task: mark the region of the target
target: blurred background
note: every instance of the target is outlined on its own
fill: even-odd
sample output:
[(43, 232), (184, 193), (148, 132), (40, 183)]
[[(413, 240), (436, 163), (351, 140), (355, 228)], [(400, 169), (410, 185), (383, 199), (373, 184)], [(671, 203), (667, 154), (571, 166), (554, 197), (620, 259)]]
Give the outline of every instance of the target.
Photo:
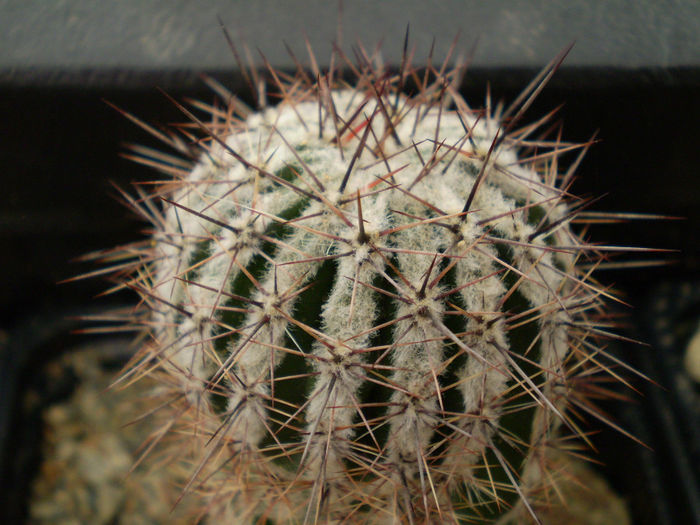
[(386, 64), (399, 65), (406, 28), (410, 27), (409, 47), (415, 47), (414, 65), (425, 64), (432, 47), (434, 59), (440, 63), (457, 35), (456, 56), (473, 56), (461, 90), (474, 108), (482, 105), (487, 84), (495, 100), (512, 101), (538, 70), (574, 41), (574, 45), (565, 62), (525, 116), (533, 120), (559, 105), (565, 140), (586, 142), (596, 131), (598, 140), (581, 164), (573, 191), (580, 195), (605, 195), (593, 209), (683, 217), (679, 220), (656, 220), (597, 226), (590, 237), (602, 243), (678, 250), (639, 258), (669, 262), (657, 267), (602, 271), (598, 277), (636, 307), (624, 310), (626, 335), (651, 343), (651, 347), (618, 345), (614, 350), (650, 375), (660, 386), (637, 380), (633, 403), (608, 405), (614, 419), (654, 449), (654, 453), (609, 429), (595, 437), (603, 474), (627, 502), (635, 523), (700, 523), (700, 422), (698, 388), (683, 367), (682, 356), (700, 320), (700, 9), (697, 0), (524, 1), (482, 2), (354, 1), (334, 2), (138, 0), (0, 0), (0, 435), (0, 475), (7, 516), (19, 523), (26, 518), (29, 487), (41, 455), (42, 420), (39, 408), (25, 411), (27, 388), (57, 400), (72, 390), (70, 384), (54, 392), (42, 368), (65, 349), (87, 340), (69, 333), (79, 325), (70, 316), (134, 300), (129, 295), (92, 299), (106, 287), (99, 279), (59, 285), (55, 283), (95, 268), (71, 261), (88, 252), (137, 239), (144, 226), (120, 204), (112, 182), (127, 190), (132, 182), (154, 179), (157, 175), (120, 157), (126, 143), (161, 146), (104, 102), (110, 102), (157, 126), (182, 120), (182, 115), (156, 88), (161, 88), (180, 101), (189, 97), (211, 102), (214, 96), (199, 77), (207, 72), (242, 98), (251, 98), (219, 24), (223, 23), (239, 47), (247, 43), (254, 64), (263, 65), (258, 48), (276, 69), (295, 70), (284, 43), (307, 65), (306, 37), (321, 66), (327, 66), (334, 41), (349, 53), (359, 40), (368, 50), (380, 45)]

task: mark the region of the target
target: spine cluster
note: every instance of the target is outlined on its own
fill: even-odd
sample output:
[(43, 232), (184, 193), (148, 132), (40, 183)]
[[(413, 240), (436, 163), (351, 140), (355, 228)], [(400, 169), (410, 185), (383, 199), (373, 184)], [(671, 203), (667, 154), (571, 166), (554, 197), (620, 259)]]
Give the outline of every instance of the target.
[(333, 75), (269, 72), (281, 102), (255, 111), (228, 93), (225, 108), (200, 105), (204, 117), (183, 108), (191, 123), (161, 137), (191, 160), (138, 148), (135, 156), (172, 177), (150, 194), (142, 193), (131, 202), (153, 225), (152, 242), (122, 249), (134, 259), (118, 266), (123, 284), (139, 292), (146, 315), (134, 322), (148, 326), (148, 340), (125, 376), (156, 375), (162, 379), (161, 397), (174, 415), (167, 426), (154, 431), (154, 441), (171, 441), (178, 465), (189, 464), (183, 490), (202, 492), (202, 512), (238, 523), (414, 523), (537, 519), (536, 507), (550, 499), (557, 468), (546, 453), (566, 433), (580, 433), (571, 411), (592, 412), (586, 397), (599, 370), (602, 301), (607, 294), (590, 276), (602, 252), (586, 244), (572, 227), (587, 202), (569, 194), (574, 169), (559, 170), (561, 154), (586, 147), (540, 136), (544, 120), (523, 126), (520, 117), (558, 63), (556, 59), (510, 108), (472, 109), (457, 91), (461, 70), (413, 69), (406, 58), (399, 72), (388, 72), (361, 53), (352, 84), (333, 79)]

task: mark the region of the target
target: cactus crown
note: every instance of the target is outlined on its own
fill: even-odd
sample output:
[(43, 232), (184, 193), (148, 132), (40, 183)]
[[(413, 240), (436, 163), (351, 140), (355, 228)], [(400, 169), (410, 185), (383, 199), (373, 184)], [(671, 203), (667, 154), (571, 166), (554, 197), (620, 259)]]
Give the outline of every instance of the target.
[(567, 408), (579, 405), (595, 373), (599, 314), (605, 294), (577, 263), (600, 257), (570, 227), (585, 202), (568, 194), (573, 169), (560, 174), (557, 159), (562, 152), (587, 147), (535, 136), (544, 121), (519, 127), (520, 116), (563, 57), (552, 62), (510, 109), (472, 110), (457, 91), (461, 70), (413, 69), (406, 59), (400, 71), (391, 73), (361, 52), (352, 84), (328, 74), (286, 76), (269, 69), (282, 100), (278, 105), (254, 111), (228, 93), (227, 108), (198, 106), (208, 112), (205, 121), (180, 106), (194, 125), (159, 136), (193, 160), (185, 161), (139, 147), (137, 157), (171, 175), (172, 180), (130, 202), (153, 224), (153, 242), (136, 250), (136, 263), (119, 266), (124, 284), (138, 291), (148, 313), (142, 320), (151, 335), (125, 376), (149, 373), (162, 377), (162, 394), (173, 411), (172, 424), (156, 433), (180, 443), (176, 455), (193, 463), (184, 489), (201, 491), (205, 511), (240, 523), (477, 521), (508, 520), (524, 510), (536, 518), (535, 506), (546, 499), (554, 467), (546, 453), (562, 424), (579, 434)]

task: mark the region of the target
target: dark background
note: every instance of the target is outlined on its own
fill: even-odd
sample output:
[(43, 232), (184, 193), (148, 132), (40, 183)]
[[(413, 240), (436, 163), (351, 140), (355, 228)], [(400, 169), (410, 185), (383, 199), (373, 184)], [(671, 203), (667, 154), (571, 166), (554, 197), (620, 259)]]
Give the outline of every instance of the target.
[[(328, 64), (329, 42), (336, 37), (338, 6), (333, 2), (281, 2), (103, 1), (77, 0), (58, 2), (0, 0), (0, 341), (2, 373), (0, 380), (0, 460), (6, 457), (17, 439), (16, 399), (39, 361), (50, 359), (47, 343), (59, 335), (63, 345), (80, 342), (79, 336), (66, 336), (67, 315), (133, 299), (128, 296), (92, 300), (106, 285), (98, 280), (59, 285), (55, 283), (95, 267), (70, 261), (87, 252), (136, 239), (143, 226), (119, 203), (111, 182), (128, 189), (131, 182), (152, 179), (155, 174), (120, 157), (125, 141), (158, 146), (157, 142), (107, 105), (105, 99), (156, 125), (182, 120), (182, 116), (155, 87), (161, 87), (176, 98), (193, 97), (208, 101), (214, 97), (197, 76), (206, 71), (239, 94), (246, 91), (216, 17), (220, 17), (237, 40), (247, 42), (259, 65), (258, 46), (277, 68), (293, 70), (282, 40), (307, 64), (303, 33), (307, 33), (321, 64)], [(662, 267), (601, 272), (599, 277), (637, 307), (627, 311), (630, 333), (653, 341), (644, 315), (660, 284), (700, 286), (700, 163), (698, 126), (700, 122), (700, 5), (695, 1), (443, 2), (431, 7), (419, 2), (344, 2), (342, 41), (346, 50), (359, 39), (370, 49), (383, 38), (382, 53), (388, 64), (398, 64), (407, 23), (416, 52), (415, 65), (424, 60), (435, 36), (435, 58), (441, 61), (458, 31), (463, 55), (476, 43), (473, 63), (462, 89), (472, 106), (480, 106), (488, 82), (494, 99), (513, 100), (540, 68), (575, 39), (573, 51), (525, 117), (535, 118), (563, 103), (564, 140), (586, 141), (598, 130), (599, 143), (593, 146), (579, 169), (575, 193), (605, 196), (594, 209), (680, 216), (684, 220), (644, 221), (595, 228), (591, 238), (602, 243), (675, 249), (675, 253), (646, 256), (673, 262)], [(672, 406), (676, 424), (693, 425), (693, 417), (679, 412), (670, 377), (656, 377), (664, 388), (643, 385), (647, 398), (637, 398), (632, 408), (611, 407), (621, 422), (649, 421), (636, 431), (658, 451), (652, 456), (631, 441), (607, 431), (598, 439), (607, 476), (632, 504), (637, 523), (700, 523), (696, 473), (684, 478), (675, 465), (659, 411)], [(674, 360), (661, 351), (619, 348), (638, 365), (658, 371)], [(679, 446), (691, 447), (689, 462), (697, 458), (697, 444), (686, 436)], [(5, 460), (2, 480), (23, 469)]]

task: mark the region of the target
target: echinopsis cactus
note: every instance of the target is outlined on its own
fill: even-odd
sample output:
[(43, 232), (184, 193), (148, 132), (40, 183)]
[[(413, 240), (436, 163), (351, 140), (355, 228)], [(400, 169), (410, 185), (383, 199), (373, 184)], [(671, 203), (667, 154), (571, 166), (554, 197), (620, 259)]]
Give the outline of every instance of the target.
[(169, 135), (154, 132), (193, 160), (189, 161), (137, 148), (138, 158), (174, 176), (151, 194), (130, 201), (153, 225), (152, 243), (126, 249), (138, 262), (117, 265), (124, 284), (139, 292), (148, 317), (139, 320), (151, 334), (126, 376), (153, 374), (163, 379), (159, 393), (173, 414), (169, 424), (154, 431), (154, 442), (169, 434), (176, 462), (190, 465), (183, 490), (200, 493), (202, 512), (231, 523), (438, 523), (537, 520), (537, 507), (550, 499), (557, 468), (548, 452), (561, 438), (562, 430), (581, 434), (569, 409), (592, 413), (586, 394), (605, 354), (597, 346), (602, 299), (609, 294), (590, 277), (603, 248), (587, 245), (571, 227), (585, 203), (568, 192), (574, 170), (558, 171), (560, 153), (586, 147), (538, 137), (541, 122), (520, 127), (521, 115), (560, 60), (555, 60), (509, 109), (472, 110), (458, 92), (459, 71), (415, 70), (406, 63), (393, 75), (364, 56), (352, 84), (316, 72), (317, 82), (301, 70), (294, 78), (269, 70), (282, 101), (255, 112), (231, 95), (227, 108), (208, 107), (206, 122), (180, 106), (193, 124)]

